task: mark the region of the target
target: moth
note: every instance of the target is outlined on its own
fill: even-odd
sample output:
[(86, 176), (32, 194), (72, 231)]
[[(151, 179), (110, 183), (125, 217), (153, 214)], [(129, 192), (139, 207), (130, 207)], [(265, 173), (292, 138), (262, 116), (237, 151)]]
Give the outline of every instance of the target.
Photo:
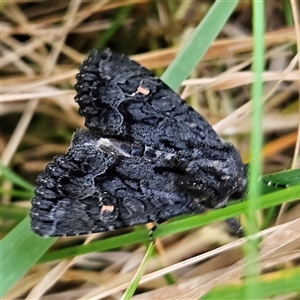
[(80, 67), (75, 88), (77, 93), (75, 100), (79, 105), (79, 114), (85, 117), (85, 130), (75, 131), (70, 147), (65, 155), (55, 157), (53, 161), (47, 165), (45, 171), (38, 176), (30, 214), (32, 231), (42, 236), (69, 236), (108, 231), (151, 222), (161, 223), (175, 216), (186, 214), (196, 214), (225, 206), (229, 199), (239, 199), (245, 196), (247, 178), (246, 169), (239, 154), (231, 144), (222, 141), (207, 121), (150, 71), (126, 56), (114, 53), (109, 48), (99, 51), (92, 51)]

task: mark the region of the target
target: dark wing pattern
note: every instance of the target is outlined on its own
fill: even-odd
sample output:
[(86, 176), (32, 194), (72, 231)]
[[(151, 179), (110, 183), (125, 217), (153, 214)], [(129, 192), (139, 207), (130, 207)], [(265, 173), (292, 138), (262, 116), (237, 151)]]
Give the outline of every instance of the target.
[(80, 106), (79, 113), (86, 118), (85, 126), (97, 136), (118, 138), (123, 140), (140, 143), (164, 151), (183, 150), (199, 147), (204, 142), (213, 140), (222, 144), (218, 136), (206, 120), (201, 116), (164, 83), (151, 72), (126, 56), (113, 53), (108, 49), (101, 52), (92, 52), (80, 68), (80, 72), (77, 76), (78, 81), (75, 87), (77, 94), (75, 100)]
[(177, 169), (171, 167), (170, 158), (166, 158), (159, 150), (155, 152), (141, 149), (134, 149), (135, 145), (123, 144), (106, 139), (98, 139), (87, 131), (77, 131), (74, 136), (72, 145), (64, 156), (58, 156), (46, 167), (46, 171), (38, 177), (31, 213), (33, 230), (37, 233), (44, 236), (56, 236), (81, 234), (111, 230), (154, 221), (162, 222), (176, 215), (197, 211), (197, 205), (190, 196), (177, 186), (177, 180), (182, 175), (177, 173)]
[(125, 56), (112, 53), (108, 48), (104, 50), (92, 52), (80, 68), (75, 87), (77, 91), (76, 100), (80, 107), (79, 111), (86, 119), (86, 125), (89, 130), (80, 130), (75, 133), (70, 148), (64, 156), (56, 156), (54, 160), (38, 178), (31, 210), (31, 226), (34, 232), (43, 236), (58, 236), (84, 234), (112, 230), (149, 222), (162, 222), (172, 217), (188, 213), (201, 213), (209, 209), (225, 206), (229, 198), (239, 198), (244, 196), (246, 187), (246, 171), (239, 154), (232, 145), (222, 142), (209, 124), (176, 94), (149, 71)]

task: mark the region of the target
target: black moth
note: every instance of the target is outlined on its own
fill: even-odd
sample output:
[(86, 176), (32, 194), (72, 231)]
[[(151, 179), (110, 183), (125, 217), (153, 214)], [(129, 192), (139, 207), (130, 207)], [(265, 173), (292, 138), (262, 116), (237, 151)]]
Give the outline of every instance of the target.
[(205, 119), (201, 116), (165, 84), (151, 72), (126, 56), (113, 53), (108, 49), (91, 52), (80, 68), (75, 87), (77, 94), (75, 101), (80, 105), (79, 112), (85, 119), (85, 124), (88, 130), (79, 130), (75, 133), (70, 147), (65, 155), (55, 157), (53, 162), (47, 165), (45, 172), (38, 176), (30, 214), (32, 231), (42, 236), (68, 236), (107, 231), (150, 222), (162, 223), (172, 217), (184, 214), (202, 213), (209, 209), (224, 207), (230, 198), (243, 198), (246, 190), (246, 169), (239, 154), (231, 144), (223, 142)]

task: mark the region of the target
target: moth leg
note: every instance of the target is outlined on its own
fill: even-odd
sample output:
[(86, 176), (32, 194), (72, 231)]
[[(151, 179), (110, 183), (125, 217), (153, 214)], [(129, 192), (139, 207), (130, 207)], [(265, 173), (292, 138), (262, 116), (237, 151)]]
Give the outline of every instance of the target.
[(150, 242), (154, 242), (155, 244), (155, 240), (154, 235), (153, 236), (155, 230), (156, 230), (159, 225), (159, 223), (155, 222), (153, 222), (153, 225), (149, 232), (149, 240)]
[(243, 229), (241, 225), (237, 219), (233, 218), (229, 218), (225, 220), (225, 221), (229, 229), (232, 234), (239, 237), (243, 237), (244, 235)]

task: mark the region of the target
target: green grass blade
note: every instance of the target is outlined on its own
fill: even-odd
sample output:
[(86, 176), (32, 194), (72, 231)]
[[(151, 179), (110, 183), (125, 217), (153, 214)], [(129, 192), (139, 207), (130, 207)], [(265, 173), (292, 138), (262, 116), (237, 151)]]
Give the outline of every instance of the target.
[(261, 290), (260, 297), (255, 299), (269, 299), (276, 296), (281, 295), (284, 299), (283, 295), (294, 292), (299, 294), (300, 290), (299, 280), (300, 276), (300, 268), (295, 268), (275, 272), (272, 277), (271, 274), (267, 274), (258, 278), (257, 282), (251, 283), (244, 282), (241, 284), (231, 285), (222, 286), (214, 288), (201, 298), (202, 300), (215, 299), (253, 299), (255, 298), (248, 298), (246, 291), (258, 288)]
[[(251, 161), (250, 167), (251, 171), (249, 177), (249, 195), (248, 208), (246, 213), (247, 219), (246, 225), (244, 230), (248, 236), (255, 233), (259, 230), (258, 223), (256, 216), (256, 211), (259, 204), (259, 198), (261, 191), (262, 182), (257, 180), (260, 176), (262, 172), (262, 141), (263, 137), (262, 128), (262, 106), (263, 84), (262, 76), (264, 69), (264, 37), (265, 29), (264, 27), (265, 21), (264, 17), (265, 13), (264, 7), (265, 5), (264, 1), (254, 1), (253, 4), (253, 22), (252, 20), (254, 38), (252, 70), (254, 74), (254, 81), (251, 87), (251, 93), (253, 101), (253, 110), (251, 118), (252, 124), (250, 149)], [(254, 278), (260, 274), (260, 268), (257, 260), (259, 249), (259, 239), (248, 239), (244, 245), (246, 265), (245, 266), (245, 271), (247, 279)], [(261, 292), (260, 286), (255, 287), (257, 288), (246, 290), (248, 299), (256, 299), (260, 298)]]
[(33, 189), (33, 186), (16, 174), (8, 168), (4, 166), (1, 164), (0, 166), (3, 178), (4, 178), (10, 181), (16, 185), (19, 186), (32, 193)]
[(262, 180), (266, 183), (270, 182), (270, 185), (266, 184), (263, 185), (263, 192), (266, 193), (271, 189), (275, 190), (274, 189), (274, 186), (276, 189), (276, 185), (281, 186), (279, 185), (284, 185), (291, 186), (298, 185), (300, 182), (300, 169), (293, 169), (291, 170), (290, 170), (269, 174), (263, 176)]
[(126, 19), (128, 15), (128, 14), (133, 7), (133, 5), (127, 5), (121, 8), (120, 8), (113, 22), (109, 28), (103, 33), (95, 45), (95, 48), (99, 49), (100, 48), (104, 47), (109, 40), (117, 30), (123, 23)]
[(131, 281), (129, 285), (121, 299), (121, 300), (130, 299), (133, 295), (138, 285), (141, 278), (144, 274), (148, 265), (148, 263), (153, 253), (154, 248), (155, 244), (154, 242), (151, 242), (149, 245), (146, 253), (143, 260), (140, 265), (135, 275)]
[(174, 90), (178, 89), (182, 81), (187, 78), (190, 73), (201, 59), (205, 53), (219, 33), (239, 1), (237, 0), (232, 0), (230, 1), (216, 1), (204, 18), (195, 30), (189, 40), (185, 44), (170, 65), (161, 78), (166, 84)]
[(36, 263), (37, 261), (57, 239), (55, 238), (47, 238), (49, 239), (42, 238), (36, 235), (30, 230), (29, 217), (26, 217), (23, 221), (10, 232), (4, 239), (0, 241), (1, 259), (1, 273), (2, 277), (1, 282), (1, 296), (8, 292), (13, 285), (28, 271), (30, 267)]
[(30, 209), (12, 205), (2, 205), (1, 208), (1, 216), (2, 220), (13, 220), (17, 222), (21, 222), (28, 214), (29, 210)]
[(294, 21), (292, 13), (291, 4), (290, 0), (284, 0), (284, 8), (285, 18), (287, 26), (292, 26), (294, 25)]

